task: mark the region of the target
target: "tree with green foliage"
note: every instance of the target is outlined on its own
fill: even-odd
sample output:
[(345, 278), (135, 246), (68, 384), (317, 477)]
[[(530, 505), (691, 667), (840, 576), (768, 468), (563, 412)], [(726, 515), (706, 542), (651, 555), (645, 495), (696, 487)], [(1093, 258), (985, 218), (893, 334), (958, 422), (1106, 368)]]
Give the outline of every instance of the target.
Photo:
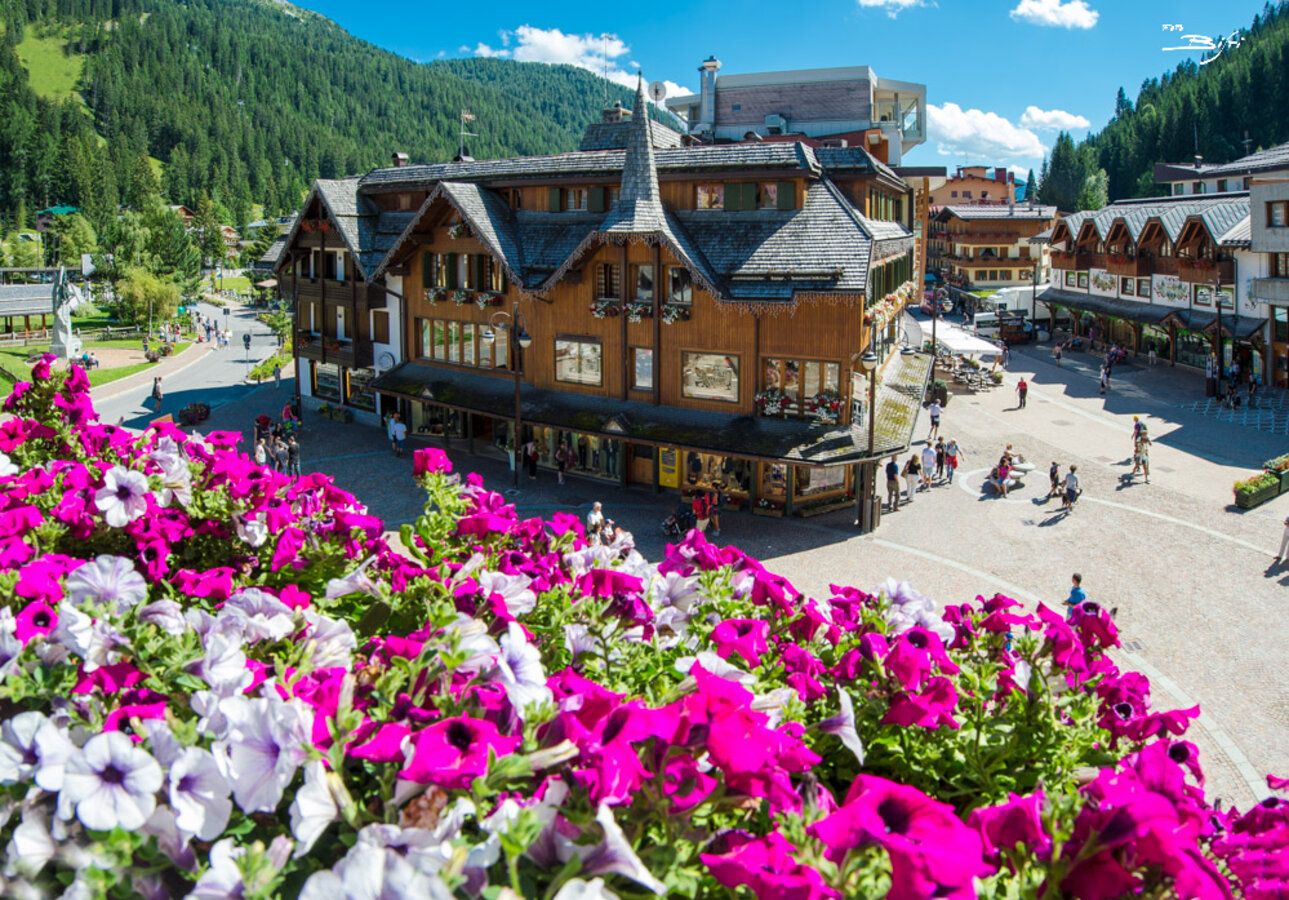
[(203, 264), (211, 266), (220, 264), (224, 261), (226, 250), (220, 223), (213, 203), (209, 195), (203, 192), (198, 202), (194, 218), (194, 235), (202, 257)]
[(1047, 161), (1047, 175), (1039, 188), (1040, 199), (1042, 203), (1056, 206), (1061, 212), (1072, 212), (1079, 209), (1078, 203), (1088, 175), (1085, 165), (1069, 133), (1062, 130), (1058, 135), (1051, 154)]
[(1108, 176), (1104, 169), (1097, 169), (1086, 175), (1083, 186), (1076, 201), (1075, 210), (1098, 210), (1108, 205)]
[(1025, 199), (1031, 201), (1035, 200), (1038, 192), (1038, 183), (1034, 171), (1031, 167), (1028, 172), (1028, 176), (1025, 189)]
[(173, 281), (159, 277), (146, 269), (129, 269), (115, 287), (119, 303), (118, 317), (127, 322), (151, 326), (152, 322), (164, 321), (175, 317), (182, 296), (179, 286)]
[(259, 229), (252, 243), (242, 252), (241, 265), (248, 267), (254, 266), (257, 262), (270, 248), (277, 237), (277, 233), (273, 228), (266, 226)]
[[(199, 278), (201, 266), (200, 250), (188, 234), (180, 217), (158, 200), (150, 205), (143, 215), (143, 224), (148, 232), (148, 251), (151, 264), (159, 275), (174, 277), (180, 284), (191, 285)], [(190, 294), (193, 289), (186, 287), (185, 293)]]
[(78, 213), (62, 217), (57, 221), (54, 231), (58, 239), (57, 247), (60, 261), (65, 266), (80, 266), (82, 254), (93, 254), (98, 248), (98, 241), (94, 230), (85, 216)]
[(16, 237), (10, 243), (10, 258), (13, 266), (17, 267), (30, 268), (40, 267), (44, 264), (42, 244), (35, 240), (24, 240)]

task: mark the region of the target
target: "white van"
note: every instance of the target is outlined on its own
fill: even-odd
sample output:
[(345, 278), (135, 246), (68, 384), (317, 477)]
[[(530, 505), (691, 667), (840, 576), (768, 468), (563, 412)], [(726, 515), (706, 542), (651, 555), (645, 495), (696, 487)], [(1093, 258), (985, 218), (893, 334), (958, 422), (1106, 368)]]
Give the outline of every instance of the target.
[(996, 312), (980, 312), (973, 315), (973, 330), (976, 335), (983, 338), (997, 338), (1000, 330), (999, 317)]

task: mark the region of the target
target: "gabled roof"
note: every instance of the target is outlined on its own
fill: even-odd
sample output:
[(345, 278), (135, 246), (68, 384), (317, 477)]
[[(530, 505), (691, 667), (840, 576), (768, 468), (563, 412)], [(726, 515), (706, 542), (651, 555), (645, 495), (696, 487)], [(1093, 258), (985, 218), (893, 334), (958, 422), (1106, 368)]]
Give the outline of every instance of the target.
[(1200, 217), (1215, 240), (1249, 215), (1249, 199), (1246, 191), (1209, 195), (1182, 195), (1167, 197), (1122, 200), (1101, 209), (1082, 211), (1065, 216), (1060, 221), (1068, 227), (1076, 240), (1086, 221), (1090, 221), (1102, 239), (1108, 234), (1110, 226), (1117, 220), (1122, 219), (1132, 235), (1134, 241), (1139, 240), (1145, 225), (1152, 220), (1157, 220), (1170, 240), (1176, 241), (1187, 219), (1193, 216)]
[[(379, 210), (369, 200), (358, 193), (360, 178), (338, 179), (317, 179), (300, 209), (306, 209), (313, 198), (317, 197), (341, 236), (346, 248), (354, 258), (360, 274), (365, 280), (369, 280), (371, 253), (364, 254), (364, 238), (370, 243), (374, 240)], [(303, 217), (298, 217), (285, 237), (288, 245), (293, 243), (303, 224)]]
[(1015, 204), (1010, 206), (1002, 205), (980, 205), (946, 206), (942, 208), (941, 216), (950, 215), (964, 220), (981, 219), (1044, 220), (1056, 218), (1058, 212), (1057, 207), (1037, 205), (1033, 207), (1026, 205)]
[(1249, 247), (1251, 243), (1251, 216), (1246, 216), (1234, 225), (1225, 233), (1216, 239), (1218, 246), (1225, 247)]
[[(605, 122), (593, 123), (587, 127), (579, 147), (580, 152), (591, 151), (625, 149), (630, 131), (631, 119), (617, 122)], [(682, 145), (682, 135), (660, 122), (651, 121), (649, 126), (652, 137), (653, 146), (657, 148), (674, 148)]]
[(287, 242), (287, 235), (280, 235), (273, 242), (256, 263), (263, 268), (276, 269), (286, 248)]

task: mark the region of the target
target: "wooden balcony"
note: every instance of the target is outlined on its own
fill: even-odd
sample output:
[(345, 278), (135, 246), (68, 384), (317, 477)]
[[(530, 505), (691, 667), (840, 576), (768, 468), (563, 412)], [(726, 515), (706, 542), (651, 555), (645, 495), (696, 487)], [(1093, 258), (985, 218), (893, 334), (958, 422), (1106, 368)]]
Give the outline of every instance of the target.
[(1145, 276), (1151, 274), (1150, 260), (1134, 256), (1126, 258), (1109, 254), (1106, 258), (1106, 269), (1109, 274), (1120, 276)]
[(307, 339), (298, 332), (294, 344), (296, 355), (302, 359), (306, 359), (323, 362), (323, 347), (320, 336)]
[(1177, 275), (1179, 271), (1179, 260), (1175, 257), (1167, 256), (1169, 257), (1156, 257), (1150, 258), (1150, 270), (1152, 274), (1165, 275)]
[(1178, 275), (1180, 280), (1193, 283), (1213, 284), (1215, 279), (1222, 284), (1229, 284), (1234, 282), (1234, 263), (1230, 260), (1217, 261), (1205, 260), (1196, 260), (1181, 258), (1178, 261)]
[(300, 358), (338, 365), (347, 368), (361, 368), (373, 365), (374, 351), (369, 341), (346, 341), (342, 342), (330, 337), (313, 336), (305, 344), (305, 338), (297, 332), (295, 345), (296, 353)]
[[(374, 291), (379, 297), (369, 297), (369, 287), (365, 283), (354, 280), (342, 282), (330, 279), (312, 278), (299, 278), (285, 276), (279, 279), (283, 297), (290, 299), (296, 298), (308, 302), (325, 300), (327, 305), (343, 303), (366, 306), (383, 307), (385, 302), (384, 291)], [(369, 303), (369, 299), (375, 302)]]

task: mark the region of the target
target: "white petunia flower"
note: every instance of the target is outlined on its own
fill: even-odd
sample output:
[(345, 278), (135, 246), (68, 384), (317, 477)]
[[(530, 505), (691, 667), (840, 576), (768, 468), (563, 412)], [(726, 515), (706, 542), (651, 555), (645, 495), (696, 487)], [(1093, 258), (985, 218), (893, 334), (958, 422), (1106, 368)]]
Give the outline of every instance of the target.
[(565, 883), (558, 893), (554, 896), (553, 900), (619, 900), (618, 896), (607, 888), (602, 878), (594, 878), (589, 882), (575, 878)]
[(337, 599), (356, 594), (365, 594), (379, 599), (380, 593), (376, 585), (366, 573), (366, 569), (376, 560), (374, 556), (364, 561), (355, 571), (341, 578), (330, 579), (327, 585), (325, 596), (328, 600)]
[(106, 524), (111, 527), (120, 528), (144, 515), (147, 509), (148, 480), (145, 474), (114, 465), (104, 476), (104, 486), (95, 493), (95, 506), (103, 513)]
[(415, 897), (430, 900), (450, 900), (452, 895), (438, 875), (418, 870), (415, 852), (409, 852), (409, 846), (386, 843), (384, 836), (398, 831), (400, 837), (418, 831), (420, 840), (432, 840), (431, 833), (423, 829), (399, 829), (395, 826), (368, 826), (359, 832), (358, 841), (332, 870), (315, 873), (306, 882), (299, 896), (300, 900), (384, 900), (390, 898)]
[(291, 830), (297, 841), (293, 855), (296, 859), (308, 853), (317, 839), (329, 825), (339, 817), (340, 809), (325, 765), (322, 760), (314, 760), (305, 765), (304, 785), (297, 793), (290, 807)]
[(282, 701), (270, 684), (263, 698), (230, 697), (220, 702), (220, 709), (228, 717), (229, 729), (228, 736), (213, 746), (221, 772), (231, 784), (237, 805), (245, 812), (273, 812), (281, 800), (284, 790), (307, 757), (306, 747), (311, 743), (312, 712), (298, 700)]
[(5, 877), (24, 876), (35, 877), (58, 851), (57, 843), (51, 834), (45, 816), (36, 807), (27, 807), (23, 810), (21, 823), (15, 828), (6, 849)]
[(839, 689), (838, 693), (841, 710), (839, 714), (824, 720), (818, 724), (819, 729), (825, 733), (834, 735), (840, 738), (844, 746), (852, 752), (862, 767), (865, 757), (863, 744), (856, 730), (853, 702), (846, 689)]
[(43, 713), (36, 711), (27, 711), (7, 719), (0, 726), (0, 784), (15, 784), (27, 781), (34, 776), (41, 760), (35, 744), (35, 736), (41, 725), (47, 721)]
[(504, 601), (507, 611), (513, 616), (523, 615), (532, 611), (536, 604), (537, 596), (531, 588), (532, 579), (522, 574), (505, 574), (493, 571), (484, 571), (474, 576), (479, 588), (479, 595), (486, 604), (495, 593)]
[(741, 669), (727, 662), (715, 653), (710, 651), (702, 651), (696, 656), (686, 656), (677, 658), (674, 664), (675, 670), (684, 674), (688, 674), (695, 664), (701, 665), (704, 670), (716, 676), (746, 684), (753, 684), (756, 680), (756, 676)]
[(487, 626), (480, 621), (460, 614), (457, 619), (444, 628), (444, 638), (455, 638), (458, 651), (467, 653), (467, 659), (457, 668), (464, 672), (477, 672), (488, 666), (500, 651), (498, 644), (488, 634)]
[(501, 654), (496, 661), (496, 675), (504, 688), (512, 706), (522, 713), (530, 707), (552, 702), (552, 693), (546, 685), (546, 674), (542, 666), (541, 654), (527, 639), (522, 627), (516, 622), (510, 621), (506, 635), (500, 639)]
[(572, 656), (572, 663), (576, 665), (579, 657), (584, 653), (594, 653), (599, 645), (598, 639), (591, 635), (586, 625), (575, 623), (563, 625), (565, 647)]
[(163, 775), (155, 759), (122, 732), (103, 732), (89, 739), (81, 751), (68, 759), (59, 801), (60, 809), (75, 807), (77, 817), (87, 829), (104, 831), (119, 827), (134, 831), (143, 826), (156, 807), (156, 792), (162, 787)]
[(197, 673), (210, 687), (223, 696), (231, 696), (249, 686), (254, 676), (246, 667), (247, 658), (241, 647), (240, 639), (221, 633), (213, 632), (205, 642), (205, 655), (196, 665)]
[(53, 793), (62, 791), (68, 761), (79, 751), (69, 738), (66, 730), (50, 721), (45, 721), (37, 728), (34, 738), (34, 748), (37, 759), (34, 781), (41, 789)]
[(357, 639), (348, 623), (310, 610), (305, 610), (302, 615), (309, 626), (308, 639), (313, 643), (309, 659), (315, 669), (338, 667), (349, 668), (357, 645)]
[(597, 810), (596, 821), (604, 832), (604, 839), (598, 845), (581, 845), (559, 835), (555, 836), (557, 852), (561, 861), (566, 862), (575, 856), (581, 860), (580, 873), (588, 875), (618, 874), (630, 879), (657, 894), (665, 894), (666, 888), (643, 864), (615, 820), (612, 808), (602, 802)]
[(231, 813), (230, 786), (220, 771), (213, 755), (207, 750), (197, 747), (186, 747), (169, 769), (169, 800), (175, 811), (175, 821), (178, 828), (205, 841), (214, 840), (226, 827)]
[(20, 470), (11, 460), (7, 454), (0, 452), (0, 478), (7, 478), (17, 474)]
[(48, 637), (49, 642), (61, 644), (77, 655), (83, 658), (88, 655), (93, 631), (93, 620), (66, 600), (59, 602), (57, 624)]
[(241, 896), (243, 885), (242, 875), (236, 860), (246, 852), (246, 848), (236, 846), (234, 838), (225, 838), (212, 845), (209, 855), (209, 865), (187, 896), (187, 900), (224, 900)]
[(142, 832), (156, 838), (158, 847), (164, 855), (181, 868), (194, 871), (197, 867), (196, 855), (190, 846), (192, 834), (178, 827), (175, 811), (161, 804), (153, 812), (143, 827)]
[(70, 572), (65, 579), (65, 590), (67, 599), (77, 606), (90, 602), (121, 615), (147, 598), (147, 583), (128, 558), (104, 554)]
[(651, 583), (651, 599), (654, 610), (661, 610), (667, 607), (675, 607), (686, 613), (690, 612), (693, 606), (703, 599), (698, 591), (697, 579), (692, 576), (685, 576), (673, 571), (656, 577)]
[(176, 636), (180, 635), (189, 628), (183, 609), (176, 601), (168, 599), (161, 599), (148, 604), (138, 611), (137, 618), (139, 622), (154, 625), (166, 633)]
[(247, 588), (230, 596), (215, 619), (240, 613), (244, 618), (242, 632), (248, 642), (253, 643), (264, 640), (280, 640), (294, 631), (294, 615), (291, 609), (275, 597), (257, 588)]
[(269, 535), (269, 530), (265, 523), (263, 513), (252, 516), (237, 512), (234, 516), (235, 529), (239, 539), (253, 548), (257, 548), (265, 544)]

